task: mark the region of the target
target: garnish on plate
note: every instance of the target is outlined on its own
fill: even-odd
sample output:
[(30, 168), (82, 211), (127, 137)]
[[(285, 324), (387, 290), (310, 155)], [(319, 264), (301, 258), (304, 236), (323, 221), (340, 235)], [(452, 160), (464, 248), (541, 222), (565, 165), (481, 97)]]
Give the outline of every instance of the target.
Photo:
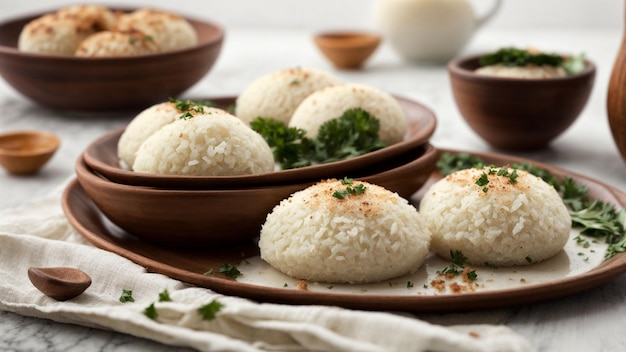
[(119, 301), (123, 303), (133, 302), (135, 301), (132, 295), (133, 290), (123, 289), (122, 292), (121, 297), (120, 295)]
[(562, 67), (568, 75), (573, 75), (583, 70), (585, 66), (585, 56), (582, 54), (576, 56), (564, 57), (561, 55), (550, 53), (546, 53), (509, 47), (499, 49), (495, 52), (481, 56), (479, 61), (482, 66), (488, 66), (500, 64), (506, 66), (520, 66), (535, 65), (540, 66), (544, 65), (556, 67)]
[(305, 130), (287, 126), (282, 122), (268, 118), (258, 117), (250, 122), (252, 129), (261, 134), (272, 149), (276, 160), (280, 165), (282, 169), (289, 169), (307, 166), (317, 163), (326, 163), (350, 158), (368, 153), (385, 147), (386, 143), (379, 138), (380, 121), (363, 109), (355, 108), (345, 111), (340, 117), (328, 121), (321, 125), (315, 139), (307, 138)]

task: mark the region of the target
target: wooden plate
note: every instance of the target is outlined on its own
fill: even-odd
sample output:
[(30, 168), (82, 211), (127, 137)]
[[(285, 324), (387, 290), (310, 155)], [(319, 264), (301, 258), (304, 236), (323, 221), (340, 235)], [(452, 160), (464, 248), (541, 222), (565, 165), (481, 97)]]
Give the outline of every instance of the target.
[[(521, 268), (504, 269), (476, 268), (479, 278), (487, 278), (477, 290), (462, 293), (436, 292), (432, 287), (424, 288), (434, 273), (445, 266), (446, 262), (432, 255), (418, 272), (409, 276), (370, 285), (335, 285), (308, 283), (307, 290), (297, 289), (298, 282), (267, 267), (258, 257), (258, 248), (254, 242), (235, 247), (219, 247), (204, 250), (182, 249), (158, 246), (142, 241), (112, 225), (99, 211), (83, 191), (75, 180), (65, 190), (62, 201), (63, 208), (70, 222), (82, 236), (97, 246), (125, 257), (145, 267), (150, 271), (159, 273), (225, 294), (244, 297), (263, 302), (272, 302), (288, 304), (314, 304), (333, 305), (356, 309), (425, 312), (465, 311), (518, 305), (554, 299), (592, 288), (611, 280), (626, 271), (626, 253), (621, 253), (604, 262), (600, 247), (604, 244), (594, 244), (596, 250), (585, 249), (570, 240), (564, 251), (548, 261)], [(626, 195), (611, 187), (595, 180), (538, 162), (531, 163), (548, 170), (557, 176), (570, 176), (578, 183), (588, 186), (591, 197), (623, 207), (626, 202)], [(472, 153), (488, 162), (501, 166), (511, 162), (530, 162), (529, 160), (496, 154)], [(234, 264), (244, 273), (236, 280), (230, 279), (217, 272), (221, 264)], [(422, 195), (418, 192), (411, 199), (416, 205)], [(428, 182), (433, 182), (442, 177), (435, 172)], [(499, 283), (495, 285), (490, 284), (490, 280)]]

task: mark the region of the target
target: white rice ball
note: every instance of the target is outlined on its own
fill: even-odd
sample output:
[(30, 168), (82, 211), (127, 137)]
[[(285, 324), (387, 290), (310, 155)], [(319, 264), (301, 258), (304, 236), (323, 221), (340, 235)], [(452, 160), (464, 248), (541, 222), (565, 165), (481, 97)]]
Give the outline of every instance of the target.
[[(561, 251), (568, 239), (571, 231), (571, 219), (567, 208), (555, 189), (540, 178), (523, 171), (516, 171), (518, 176), (515, 183), (508, 177), (490, 173), (491, 168), (478, 169), (474, 168), (455, 172), (440, 180), (429, 188), (420, 203), (420, 213), (432, 234), (432, 250), (440, 256), (450, 259), (450, 251), (461, 251), (469, 264), (502, 266), (525, 265), (546, 260)], [(482, 186), (476, 183), (482, 177), (488, 177), (488, 183)], [(508, 173), (513, 173), (513, 169), (507, 169)]]
[(159, 53), (160, 49), (158, 45), (150, 36), (138, 31), (120, 32), (102, 31), (91, 35), (82, 42), (77, 49), (75, 55), (82, 57), (121, 57), (142, 55)]
[(74, 17), (62, 17), (55, 13), (42, 16), (28, 23), (22, 30), (18, 39), (18, 49), (25, 52), (48, 54), (69, 55), (73, 55), (81, 42), (96, 31), (93, 25), (93, 21), (86, 20)]
[(320, 70), (296, 68), (282, 70), (268, 74), (257, 79), (247, 86), (237, 99), (235, 115), (240, 118), (248, 124), (257, 117), (271, 118), (287, 124), (298, 105), (309, 95), (315, 91), (328, 86), (342, 84), (340, 79), (329, 73)]
[(366, 188), (364, 193), (346, 196), (343, 200), (332, 196), (335, 191), (345, 190), (347, 186), (336, 180), (326, 180), (295, 193), (275, 207), (267, 217), (261, 231), (259, 243), (261, 258), (278, 270), (294, 278), (323, 282), (371, 283), (393, 278), (416, 271), (424, 262), (429, 252), (430, 235), (422, 222), (417, 210), (403, 198), (379, 186), (354, 180), (353, 187), (363, 184)]
[(73, 55), (81, 42), (91, 35), (101, 30), (108, 30), (115, 25), (117, 18), (113, 12), (102, 6), (92, 5), (78, 5), (63, 8), (56, 12), (44, 15), (30, 22), (22, 29), (18, 41), (19, 50), (29, 52), (68, 55)]
[(316, 138), (319, 128), (324, 122), (342, 116), (347, 109), (360, 108), (377, 118), (380, 122), (380, 128), (379, 135), (381, 139), (389, 144), (401, 142), (404, 138), (407, 128), (407, 122), (405, 114), (398, 101), (389, 94), (373, 87), (359, 84), (346, 84), (321, 89), (308, 96), (297, 108), (290, 121), (289, 126), (303, 129), (307, 131), (307, 137)]
[(174, 102), (164, 102), (152, 106), (139, 113), (128, 125), (118, 141), (118, 155), (121, 161), (129, 168), (134, 164), (137, 152), (141, 144), (156, 131), (180, 118), (183, 114), (188, 113), (194, 115), (198, 115), (202, 113), (219, 113), (224, 111), (217, 109), (203, 106), (200, 113), (195, 105), (191, 105), (189, 110), (179, 110)]
[(198, 44), (198, 35), (194, 27), (185, 18), (173, 13), (157, 10), (144, 8), (122, 16), (118, 20), (115, 30), (120, 31), (125, 31), (134, 30), (142, 32), (152, 37), (155, 42), (159, 45), (162, 51), (170, 51), (190, 47)]
[(60, 17), (71, 18), (78, 18), (93, 23), (93, 25), (97, 31), (102, 30), (109, 30), (113, 28), (117, 22), (118, 15), (104, 6), (94, 5), (75, 5), (62, 8), (57, 13)]
[(261, 136), (236, 117), (222, 111), (213, 113), (203, 114), (190, 118), (177, 120), (163, 127), (154, 133), (143, 142), (139, 148), (133, 167), (133, 171), (155, 174), (201, 176), (228, 176), (252, 174), (270, 172), (274, 170), (275, 163), (271, 149)]

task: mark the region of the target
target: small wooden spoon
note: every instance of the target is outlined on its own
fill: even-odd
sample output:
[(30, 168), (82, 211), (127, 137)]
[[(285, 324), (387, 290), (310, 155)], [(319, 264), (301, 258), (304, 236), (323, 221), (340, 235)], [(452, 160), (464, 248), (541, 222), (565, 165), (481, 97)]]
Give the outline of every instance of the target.
[(83, 293), (91, 284), (91, 278), (84, 272), (76, 268), (66, 267), (48, 267), (40, 268), (32, 267), (28, 269), (28, 276), (32, 284), (44, 294), (56, 300), (63, 301), (73, 298)]

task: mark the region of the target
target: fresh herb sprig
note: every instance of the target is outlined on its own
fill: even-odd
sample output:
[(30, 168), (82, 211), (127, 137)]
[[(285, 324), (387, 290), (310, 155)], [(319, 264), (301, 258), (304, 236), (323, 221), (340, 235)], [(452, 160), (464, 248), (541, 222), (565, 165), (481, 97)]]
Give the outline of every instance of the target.
[[(608, 246), (604, 259), (608, 259), (619, 253), (626, 251), (626, 211), (622, 208), (617, 210), (614, 205), (598, 200), (588, 198), (588, 188), (584, 185), (576, 183), (571, 177), (564, 177), (560, 179), (553, 175), (549, 171), (528, 163), (514, 163), (509, 167), (519, 170), (524, 170), (542, 179), (555, 188), (569, 209), (572, 220), (572, 226), (581, 229), (581, 234), (591, 237), (599, 238), (604, 237)], [(465, 168), (471, 162), (485, 165), (485, 162), (467, 154), (463, 153), (458, 154), (444, 153), (436, 165), (442, 174), (446, 175)]]
[(268, 118), (259, 117), (251, 121), (251, 128), (262, 135), (273, 151), (275, 159), (282, 169), (288, 169), (308, 166), (317, 163), (326, 163), (362, 155), (385, 147), (386, 143), (379, 138), (380, 123), (378, 119), (361, 108), (348, 109), (339, 117), (328, 121), (322, 124), (315, 139), (308, 138), (305, 130), (292, 127), (287, 127), (284, 123)]

